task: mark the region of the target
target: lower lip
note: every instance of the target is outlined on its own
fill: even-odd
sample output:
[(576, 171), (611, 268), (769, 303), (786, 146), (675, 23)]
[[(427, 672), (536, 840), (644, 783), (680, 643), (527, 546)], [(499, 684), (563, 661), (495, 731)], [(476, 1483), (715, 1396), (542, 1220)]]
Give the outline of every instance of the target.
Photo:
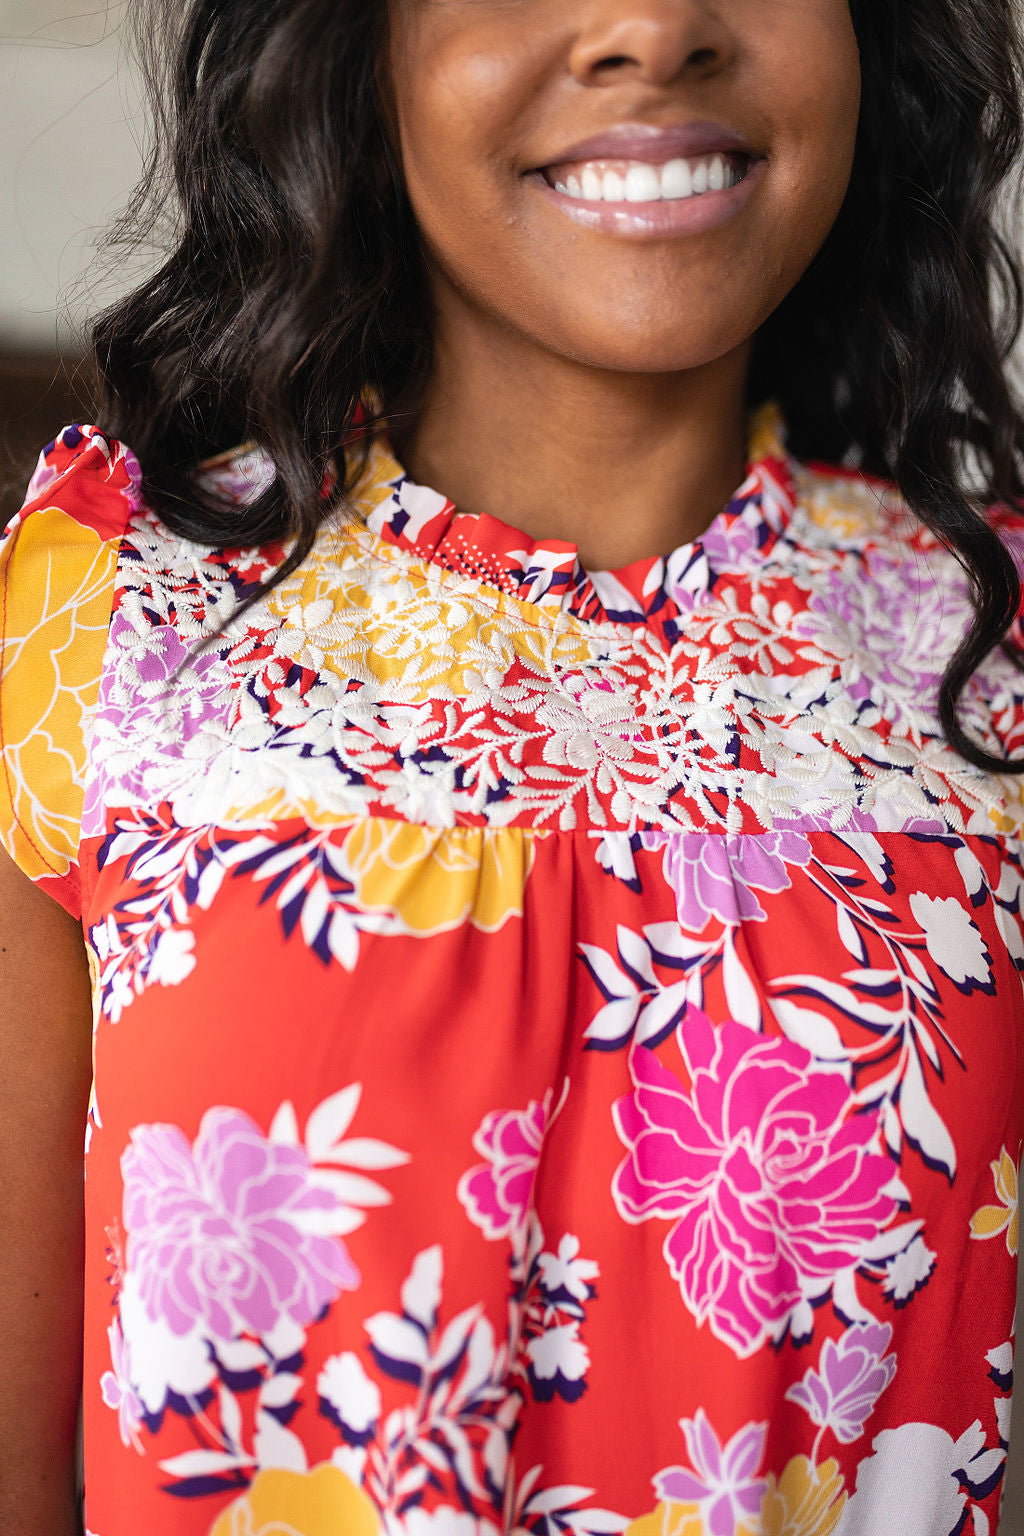
[(606, 203), (574, 198), (553, 188), (539, 171), (529, 173), (529, 179), (568, 217), (585, 228), (636, 239), (652, 239), (678, 235), (691, 235), (715, 228), (731, 219), (746, 203), (756, 188), (764, 162), (757, 159), (751, 163), (744, 178), (731, 188), (696, 195), (689, 198), (643, 203)]

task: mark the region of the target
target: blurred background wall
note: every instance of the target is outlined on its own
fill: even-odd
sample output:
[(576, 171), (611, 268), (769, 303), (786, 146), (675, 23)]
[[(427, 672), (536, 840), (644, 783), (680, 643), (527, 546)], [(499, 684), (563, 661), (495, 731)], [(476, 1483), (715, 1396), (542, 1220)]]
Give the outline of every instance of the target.
[(95, 259), (95, 240), (139, 177), (145, 120), (137, 78), (122, 52), (122, 5), (95, 0), (0, 0), (0, 301), (0, 507), (8, 515), (15, 507), (37, 451), (61, 425), (89, 414), (90, 388), (76, 361), (83, 350), (87, 317), (132, 279), (123, 264), (105, 275)]
[[(146, 121), (138, 78), (123, 51), (123, 6), (114, 0), (0, 0), (0, 321), (0, 512), (14, 512), (39, 449), (66, 422), (89, 418), (89, 381), (77, 361), (83, 349), (88, 317), (141, 274), (142, 267), (115, 263), (113, 272), (96, 262), (96, 241), (113, 215), (122, 207), (141, 170)], [(1001, 1536), (1024, 1536), (1024, 1430), (1020, 1429), (1012, 1451)], [(1024, 1317), (1024, 1288), (1022, 1284), (1017, 1316)]]

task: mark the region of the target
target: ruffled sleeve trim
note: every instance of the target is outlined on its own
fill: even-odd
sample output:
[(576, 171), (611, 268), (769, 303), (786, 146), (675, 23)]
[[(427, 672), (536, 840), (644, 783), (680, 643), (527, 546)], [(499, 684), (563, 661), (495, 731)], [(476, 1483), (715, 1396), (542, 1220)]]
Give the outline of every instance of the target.
[(0, 841), (22, 870), (79, 919), (82, 908), (79, 850), (87, 754), (112, 609), (119, 550), (129, 519), (140, 504), (141, 473), (133, 454), (94, 426), (70, 426), (43, 451), (20, 512), (9, 523), (0, 546)]

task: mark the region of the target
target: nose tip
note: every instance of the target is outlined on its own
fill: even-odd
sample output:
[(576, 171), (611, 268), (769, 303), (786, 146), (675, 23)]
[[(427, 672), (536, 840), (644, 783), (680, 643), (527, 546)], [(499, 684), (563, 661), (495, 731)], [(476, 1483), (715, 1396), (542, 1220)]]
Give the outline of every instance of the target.
[(619, 0), (592, 6), (573, 45), (569, 62), (571, 72), (580, 83), (590, 85), (610, 83), (626, 76), (663, 85), (683, 74), (707, 75), (723, 68), (734, 57), (735, 41), (722, 19), (702, 0)]

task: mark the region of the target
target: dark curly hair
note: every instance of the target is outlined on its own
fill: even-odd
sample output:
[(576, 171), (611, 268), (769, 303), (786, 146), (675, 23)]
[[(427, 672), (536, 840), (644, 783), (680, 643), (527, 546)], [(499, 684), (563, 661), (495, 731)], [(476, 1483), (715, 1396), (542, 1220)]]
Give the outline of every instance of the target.
[[(136, 242), (171, 208), (170, 255), (155, 276), (101, 318), (93, 331), (103, 425), (130, 443), (144, 465), (148, 498), (173, 531), (209, 545), (293, 541), (275, 582), (306, 558), (321, 522), (344, 498), (365, 453), (367, 434), (355, 430), (369, 386), (389, 419), (414, 411), (431, 367), (431, 310), (418, 233), (392, 143), (383, 75), (388, 7), (384, 0), (153, 0), (142, 33), (158, 114), (149, 169), (118, 236)], [(1011, 0), (849, 0), (863, 64), (863, 104), (852, 180), (839, 219), (812, 266), (756, 337), (750, 403), (774, 396), (785, 412), (793, 451), (800, 457), (851, 462), (896, 484), (909, 506), (958, 558), (970, 581), (976, 616), (941, 681), (940, 718), (948, 742), (970, 762), (986, 770), (1024, 772), (970, 740), (957, 720), (960, 696), (981, 660), (1005, 640), (1022, 600), (1016, 568), (985, 514), (986, 506), (1024, 502), (1024, 424), (1007, 375), (1007, 359), (1022, 325), (1022, 276), (999, 222), (1006, 180), (1024, 149), (1021, 36)], [(199, 459), (245, 441), (263, 444), (276, 463), (276, 480), (241, 514), (197, 487), (191, 472)], [(337, 491), (323, 495), (333, 470)]]

